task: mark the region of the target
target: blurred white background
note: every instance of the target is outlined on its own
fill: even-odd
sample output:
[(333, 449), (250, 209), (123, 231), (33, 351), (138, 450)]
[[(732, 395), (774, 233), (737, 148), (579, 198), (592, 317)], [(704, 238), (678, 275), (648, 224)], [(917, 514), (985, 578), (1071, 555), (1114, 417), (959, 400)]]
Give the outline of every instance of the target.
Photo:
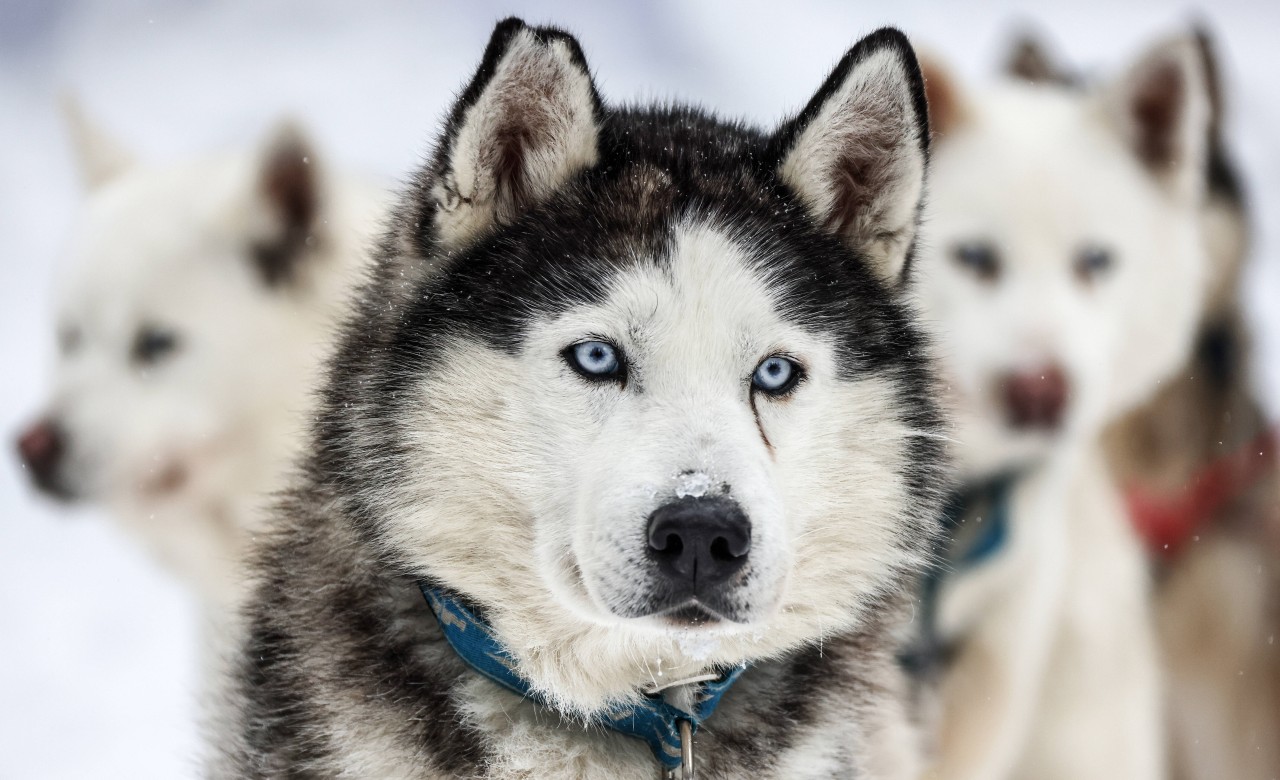
[[(0, 376), (0, 434), (10, 438), (41, 405), (53, 348), (52, 277), (81, 196), (57, 108), (59, 91), (74, 88), (92, 114), (147, 159), (174, 159), (220, 147), (254, 144), (274, 120), (286, 113), (302, 120), (331, 162), (394, 181), (420, 162), (449, 99), (475, 66), (494, 20), (516, 12), (530, 21), (553, 21), (579, 34), (606, 99), (618, 101), (670, 96), (766, 124), (799, 107), (856, 37), (884, 23), (897, 25), (973, 79), (991, 75), (1010, 31), (1024, 25), (1043, 33), (1061, 54), (1092, 69), (1116, 67), (1153, 38), (1192, 18), (1204, 19), (1217, 36), (1229, 87), (1229, 136), (1249, 186), (1259, 236), (1246, 290), (1263, 357), (1259, 379), (1274, 415), (1280, 414), (1280, 97), (1274, 78), (1280, 67), (1280, 2), (1219, 1), (1201, 10), (1150, 2), (1003, 3), (999, 2), (789, 3), (672, 0), (642, 3), (350, 2), (335, 0), (225, 4), (158, 0), (0, 0)], [(197, 652), (195, 608), (179, 587), (101, 517), (69, 513), (34, 496), (10, 451), (0, 469), (0, 778), (176, 778), (198, 774)]]

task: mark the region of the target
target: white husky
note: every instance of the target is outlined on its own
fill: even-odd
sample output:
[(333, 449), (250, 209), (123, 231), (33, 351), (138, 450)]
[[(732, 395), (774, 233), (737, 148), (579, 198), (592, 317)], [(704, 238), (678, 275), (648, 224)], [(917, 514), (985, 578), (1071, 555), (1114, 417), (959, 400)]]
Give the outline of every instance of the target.
[(1163, 774), (1159, 683), (1144, 558), (1100, 453), (1099, 436), (1105, 424), (1147, 397), (1186, 356), (1198, 312), (1206, 260), (1198, 225), (1209, 105), (1201, 62), (1190, 38), (1160, 43), (1109, 84), (1078, 90), (1007, 82), (985, 91), (962, 91), (940, 67), (926, 70), (937, 139), (931, 221), (920, 269), (922, 305), (934, 322), (959, 426), (956, 451), (966, 480), (974, 486), (1010, 473), (1019, 475), (1008, 498), (1008, 527), (999, 553), (944, 579), (937, 605), (936, 631), (950, 652), (942, 681), (942, 719), (936, 776), (953, 780), (1015, 777), (1153, 779)]
[(365, 185), (338, 178), (322, 166), (298, 129), (282, 124), (259, 150), (158, 167), (141, 164), (70, 106), (71, 128), (89, 197), (71, 243), (69, 261), (57, 301), (58, 355), (53, 391), (45, 412), (19, 439), (20, 454), (35, 484), (50, 495), (104, 505), (218, 612), (235, 603), (241, 588), (240, 564), (245, 543), (292, 454), (320, 359), (326, 354), (330, 328), (341, 309), (380, 211), (380, 199)]

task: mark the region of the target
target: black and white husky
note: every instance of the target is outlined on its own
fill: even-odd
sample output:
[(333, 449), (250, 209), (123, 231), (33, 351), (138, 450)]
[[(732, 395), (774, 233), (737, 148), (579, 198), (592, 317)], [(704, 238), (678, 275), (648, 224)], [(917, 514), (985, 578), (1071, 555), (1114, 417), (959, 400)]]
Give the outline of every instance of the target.
[(261, 557), (249, 633), (219, 740), (214, 776), (650, 778), (661, 772), (687, 777), (913, 777), (918, 768), (895, 652), (913, 578), (929, 551), (944, 465), (927, 352), (901, 290), (914, 245), (928, 148), (925, 97), (913, 50), (900, 32), (882, 29), (855, 45), (800, 114), (768, 134), (684, 106), (616, 107), (602, 102), (577, 41), (558, 29), (499, 23), (476, 73), (448, 117), (435, 154), (402, 201), (371, 281), (337, 351), (305, 476), (279, 511), (280, 532)]

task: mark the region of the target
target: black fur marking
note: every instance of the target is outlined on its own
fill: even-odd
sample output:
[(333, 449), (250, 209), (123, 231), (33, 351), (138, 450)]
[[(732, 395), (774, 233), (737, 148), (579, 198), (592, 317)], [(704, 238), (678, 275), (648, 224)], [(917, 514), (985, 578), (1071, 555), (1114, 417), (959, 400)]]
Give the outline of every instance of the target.
[(1196, 364), (1204, 370), (1206, 377), (1216, 388), (1223, 389), (1230, 388), (1237, 379), (1242, 358), (1242, 350), (1236, 330), (1231, 322), (1206, 322), (1200, 332), (1195, 351)]
[(1214, 43), (1207, 29), (1203, 27), (1198, 27), (1193, 31), (1209, 88), (1211, 111), (1207, 165), (1207, 179), (1209, 191), (1236, 206), (1242, 206), (1244, 197), (1243, 187), (1236, 167), (1226, 149), (1223, 127), (1225, 115), (1224, 100), (1224, 87)]

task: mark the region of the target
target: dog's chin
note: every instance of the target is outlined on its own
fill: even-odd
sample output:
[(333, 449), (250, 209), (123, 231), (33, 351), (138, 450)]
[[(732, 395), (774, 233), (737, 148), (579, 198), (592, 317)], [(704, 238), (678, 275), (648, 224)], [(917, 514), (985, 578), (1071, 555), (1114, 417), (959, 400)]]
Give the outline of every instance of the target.
[(690, 598), (676, 603), (655, 602), (641, 609), (621, 610), (609, 610), (614, 619), (645, 633), (672, 634), (687, 635), (691, 632), (723, 635), (758, 632), (763, 624), (761, 617), (753, 611), (718, 605), (696, 598)]
[(1063, 437), (1063, 431), (1019, 428), (1008, 425), (994, 414), (977, 425), (960, 434), (960, 438), (966, 449), (959, 465), (961, 477), (965, 479), (982, 479), (1001, 472), (1017, 471), (1034, 465), (1044, 460)]
[(674, 629), (682, 631), (728, 629), (740, 628), (744, 625), (741, 621), (730, 619), (708, 606), (695, 600), (691, 600), (682, 604), (655, 614), (648, 617), (661, 629)]
[(757, 622), (754, 615), (741, 614), (740, 610), (721, 608), (693, 598), (674, 604), (651, 602), (638, 606), (634, 600), (621, 600), (626, 606), (611, 604), (584, 590), (581, 599), (575, 599), (570, 608), (582, 615), (584, 607), (590, 612), (591, 621), (614, 628), (632, 629), (645, 634), (687, 633), (691, 631), (730, 633), (753, 629)]
[(172, 498), (180, 494), (190, 484), (192, 473), (190, 465), (183, 458), (177, 457), (158, 458), (155, 464), (136, 477), (133, 481), (134, 489), (139, 499), (146, 501), (160, 501)]

